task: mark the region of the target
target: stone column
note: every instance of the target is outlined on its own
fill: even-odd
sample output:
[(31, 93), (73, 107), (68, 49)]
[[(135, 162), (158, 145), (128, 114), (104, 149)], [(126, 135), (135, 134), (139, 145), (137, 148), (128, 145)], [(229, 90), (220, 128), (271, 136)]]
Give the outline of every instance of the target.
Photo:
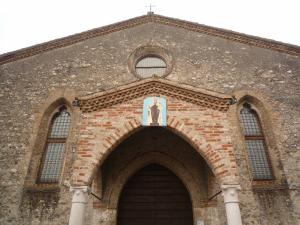
[(230, 225), (242, 225), (241, 215), (239, 205), (238, 195), (238, 191), (241, 189), (240, 186), (241, 185), (222, 185), (221, 187), (225, 205), (227, 218), (227, 224)]
[(85, 223), (85, 211), (88, 199), (88, 193), (89, 189), (88, 186), (79, 186), (77, 187), (72, 187), (71, 186), (70, 191), (73, 192), (72, 203), (69, 221), (69, 225), (84, 225)]

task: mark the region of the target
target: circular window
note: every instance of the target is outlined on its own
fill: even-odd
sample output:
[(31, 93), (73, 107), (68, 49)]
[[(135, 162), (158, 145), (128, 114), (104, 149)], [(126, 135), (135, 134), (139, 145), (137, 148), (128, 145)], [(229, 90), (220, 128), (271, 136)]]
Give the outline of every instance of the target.
[(172, 70), (174, 62), (173, 63), (173, 58), (170, 52), (163, 48), (156, 46), (143, 46), (138, 48), (129, 56), (128, 63), (128, 67), (132, 74), (133, 74), (139, 78), (149, 78), (155, 75), (159, 77), (164, 77), (170, 74)]
[(160, 57), (154, 56), (148, 56), (144, 57), (138, 61), (135, 67), (136, 71), (137, 74), (139, 75), (143, 78), (147, 78), (153, 76), (154, 74), (159, 76), (163, 76), (165, 73), (167, 65), (166, 64)]

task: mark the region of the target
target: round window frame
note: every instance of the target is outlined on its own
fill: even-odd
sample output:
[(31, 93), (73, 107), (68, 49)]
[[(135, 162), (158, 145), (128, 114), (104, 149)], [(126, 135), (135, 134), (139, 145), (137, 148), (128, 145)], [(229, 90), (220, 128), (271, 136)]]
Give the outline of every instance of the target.
[(143, 46), (138, 48), (129, 56), (128, 63), (128, 67), (130, 72), (140, 79), (148, 79), (152, 77), (144, 77), (141, 75), (137, 73), (136, 68), (137, 63), (141, 60), (147, 57), (155, 57), (159, 58), (165, 62), (166, 66), (166, 67), (165, 71), (163, 75), (157, 75), (157, 76), (162, 78), (168, 76), (171, 72), (173, 68), (174, 60), (173, 62), (173, 57), (171, 53), (165, 49), (161, 47), (155, 46)]

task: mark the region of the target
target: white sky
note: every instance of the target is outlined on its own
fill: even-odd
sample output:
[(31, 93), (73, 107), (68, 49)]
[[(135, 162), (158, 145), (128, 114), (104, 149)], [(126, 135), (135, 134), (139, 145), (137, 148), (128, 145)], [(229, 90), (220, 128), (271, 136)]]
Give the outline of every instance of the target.
[(170, 0), (107, 0), (6, 0), (0, 0), (0, 54), (58, 38), (85, 31), (90, 29), (107, 25), (134, 17), (146, 14), (148, 10), (145, 6), (151, 4), (157, 6), (153, 8), (154, 13), (207, 25), (231, 30), (252, 35), (289, 43), (300, 46), (300, 0), (186, 0), (182, 1)]

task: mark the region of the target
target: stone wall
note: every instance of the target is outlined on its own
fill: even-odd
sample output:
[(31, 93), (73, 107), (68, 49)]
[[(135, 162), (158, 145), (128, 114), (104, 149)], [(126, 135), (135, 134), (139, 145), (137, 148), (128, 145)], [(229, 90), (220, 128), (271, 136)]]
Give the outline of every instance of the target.
[[(287, 185), (268, 188), (263, 193), (254, 191), (250, 179), (247, 160), (241, 138), (240, 131), (234, 118), (238, 116), (232, 110), (232, 126), (233, 140), (237, 140), (234, 146), (242, 188), (241, 201), (241, 207), (244, 224), (295, 224), (300, 221), (299, 203), (300, 199), (299, 189), (300, 185), (299, 148), (300, 114), (299, 110), (300, 100), (299, 85), (300, 66), (299, 57), (247, 45), (182, 29), (151, 23), (138, 26), (94, 38), (66, 47), (42, 53), (38, 55), (2, 65), (0, 69), (0, 143), (1, 147), (0, 164), (1, 169), (0, 214), (0, 224), (66, 224), (70, 206), (70, 195), (67, 189), (62, 184), (58, 193), (54, 194), (48, 204), (43, 206), (46, 197), (41, 197), (37, 194), (28, 193), (24, 188), (24, 184), (33, 151), (33, 144), (36, 140), (32, 135), (38, 133), (40, 119), (44, 112), (41, 108), (53, 93), (58, 91), (62, 97), (64, 90), (72, 89), (76, 96), (109, 89), (138, 80), (136, 76), (130, 73), (128, 66), (129, 57), (138, 47), (149, 45), (162, 47), (170, 52), (174, 59), (173, 71), (165, 78), (178, 83), (185, 83), (198, 87), (228, 94), (236, 94), (239, 100), (240, 93), (256, 96), (264, 105), (270, 122), (269, 126), (274, 135), (272, 142), (275, 147), (277, 156), (280, 160)], [(66, 180), (70, 180), (71, 171), (67, 168), (64, 172)], [(70, 145), (66, 152), (72, 151)], [(273, 198), (281, 200), (270, 201)], [(264, 202), (269, 202), (267, 208)]]

